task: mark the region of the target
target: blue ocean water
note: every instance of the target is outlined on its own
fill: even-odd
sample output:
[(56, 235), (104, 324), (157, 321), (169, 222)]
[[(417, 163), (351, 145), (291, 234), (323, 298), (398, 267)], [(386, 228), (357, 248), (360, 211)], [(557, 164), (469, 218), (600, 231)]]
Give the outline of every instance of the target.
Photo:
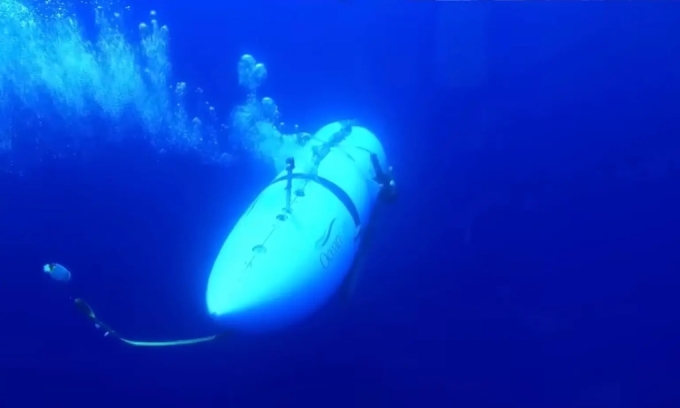
[[(679, 181), (680, 9), (670, 2), (311, 2), (73, 2), (0, 0), (0, 251), (4, 270), (0, 292), (0, 405), (4, 407), (148, 404), (212, 407), (676, 407), (680, 400), (678, 301)], [(240, 216), (277, 173), (296, 135), (348, 118), (372, 130), (382, 141), (400, 191), (398, 202), (386, 205), (351, 297), (345, 302), (335, 298), (301, 323), (271, 333), (232, 336), (209, 343), (173, 348), (136, 348), (106, 337), (75, 309), (72, 298), (84, 297), (104, 320), (127, 338), (158, 340), (204, 336), (222, 330), (205, 309), (206, 281), (222, 244)], [(41, 268), (52, 261), (68, 267), (73, 277), (68, 283), (52, 280)], [(267, 77), (238, 73), (244, 53), (266, 66)]]

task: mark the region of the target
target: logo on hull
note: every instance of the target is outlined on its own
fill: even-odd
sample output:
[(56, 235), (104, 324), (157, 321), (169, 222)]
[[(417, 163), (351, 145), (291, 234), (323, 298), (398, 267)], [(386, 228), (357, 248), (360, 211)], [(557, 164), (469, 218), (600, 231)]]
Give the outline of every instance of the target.
[(323, 269), (327, 269), (339, 251), (342, 246), (343, 242), (340, 234), (337, 234), (331, 243), (328, 249), (320, 253), (319, 258), (319, 262)]

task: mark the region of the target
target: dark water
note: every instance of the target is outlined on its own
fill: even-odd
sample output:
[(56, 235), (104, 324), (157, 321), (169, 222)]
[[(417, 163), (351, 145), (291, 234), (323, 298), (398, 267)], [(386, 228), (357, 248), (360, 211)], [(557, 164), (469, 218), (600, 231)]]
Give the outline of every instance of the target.
[[(103, 338), (73, 308), (69, 296), (85, 296), (109, 323), (128, 336), (154, 339), (205, 335), (216, 329), (204, 311), (205, 281), (220, 246), (242, 211), (273, 174), (259, 162), (244, 157), (229, 167), (207, 163), (189, 154), (161, 155), (143, 143), (124, 142), (79, 159), (51, 161), (21, 176), (4, 174), (0, 182), (0, 250), (4, 270), (0, 292), (0, 402), (2, 406), (114, 406), (137, 403), (212, 407), (673, 407), (680, 403), (678, 265), (680, 187), (680, 57), (680, 10), (674, 3), (494, 3), (476, 4), (409, 2), (365, 4), (357, 2), (185, 4), (156, 5), (172, 29), (172, 60), (178, 77), (204, 88), (225, 112), (242, 97), (235, 85), (234, 62), (245, 51), (266, 60), (271, 74), (265, 91), (276, 97), (282, 111), (312, 131), (333, 120), (354, 117), (382, 136), (402, 193), (381, 224), (357, 290), (349, 304), (333, 303), (300, 326), (267, 335), (177, 349), (134, 349)], [(68, 265), (75, 277), (67, 286), (51, 281), (40, 270), (50, 260)]]

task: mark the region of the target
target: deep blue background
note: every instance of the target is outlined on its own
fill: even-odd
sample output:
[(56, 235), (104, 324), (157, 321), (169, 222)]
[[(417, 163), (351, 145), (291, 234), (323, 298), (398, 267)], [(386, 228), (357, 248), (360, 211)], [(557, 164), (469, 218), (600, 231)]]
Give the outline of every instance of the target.
[[(0, 289), (0, 405), (81, 406), (155, 403), (182, 406), (285, 407), (383, 406), (388, 407), (672, 407), (680, 403), (678, 268), (680, 186), (680, 103), (680, 6), (669, 3), (514, 3), (470, 4), (411, 2), (362, 4), (358, 2), (318, 3), (257, 2), (222, 5), (216, 3), (136, 5), (133, 11), (143, 19), (147, 9), (158, 7), (159, 19), (170, 26), (172, 58), (177, 77), (203, 89), (224, 115), (243, 96), (236, 87), (235, 64), (240, 53), (249, 52), (267, 64), (271, 75), (263, 91), (277, 99), (285, 117), (312, 131), (330, 121), (354, 116), (383, 136), (401, 188), (401, 199), (383, 220), (357, 292), (349, 305), (335, 303), (299, 327), (266, 336), (236, 338), (220, 343), (176, 349), (134, 349), (104, 339), (74, 311), (68, 296), (84, 295), (107, 321), (129, 337), (160, 339), (208, 334), (216, 329), (203, 310), (205, 283), (216, 253), (239, 215), (272, 174), (260, 164), (243, 158), (232, 167), (212, 166), (192, 156), (160, 156), (141, 143), (128, 143), (78, 159), (47, 163), (23, 176), (3, 175), (0, 181), (0, 252), (3, 262)], [(435, 78), (439, 36), (451, 35), (434, 24), (443, 8), (487, 7), (487, 72), (476, 86), (450, 88)], [(41, 274), (41, 265), (52, 260), (68, 265), (75, 275), (70, 285), (60, 285)]]

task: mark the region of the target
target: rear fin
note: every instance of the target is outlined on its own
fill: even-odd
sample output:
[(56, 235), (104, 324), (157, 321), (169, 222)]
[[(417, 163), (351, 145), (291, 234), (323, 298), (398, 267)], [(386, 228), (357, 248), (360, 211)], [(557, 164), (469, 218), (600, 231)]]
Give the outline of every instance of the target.
[[(364, 261), (366, 257), (365, 253), (368, 252), (360, 249), (356, 256), (354, 261), (340, 288), (340, 295), (343, 301), (348, 301), (355, 291), (358, 280), (360, 274), (363, 269)], [(366, 244), (362, 242), (362, 247), (366, 246)]]
[(360, 275), (363, 271), (364, 267), (375, 231), (379, 212), (376, 206), (373, 211), (371, 219), (365, 226), (361, 226), (357, 237), (360, 241), (358, 249), (351, 267), (346, 276), (340, 288), (340, 294), (343, 300), (344, 301), (348, 301), (355, 291)]

